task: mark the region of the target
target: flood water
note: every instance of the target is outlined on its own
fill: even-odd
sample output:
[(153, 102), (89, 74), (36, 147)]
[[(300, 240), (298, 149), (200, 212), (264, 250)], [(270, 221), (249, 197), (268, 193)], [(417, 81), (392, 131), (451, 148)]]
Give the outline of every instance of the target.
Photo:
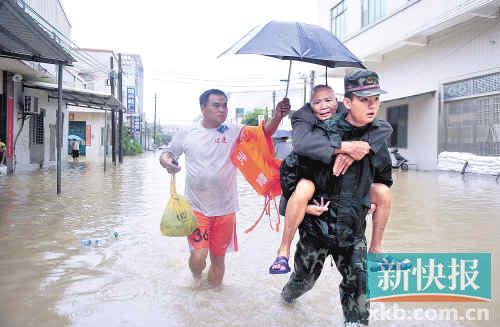
[[(125, 158), (124, 165), (102, 172), (102, 163), (65, 163), (61, 197), (55, 195), (55, 171), (47, 170), (0, 178), (0, 326), (266, 326), (271, 325), (294, 326), (342, 326), (342, 316), (338, 292), (340, 276), (327, 260), (323, 273), (314, 288), (291, 306), (281, 305), (279, 293), (289, 276), (270, 276), (267, 271), (274, 258), (280, 235), (271, 231), (265, 220), (250, 235), (241, 232), (255, 221), (262, 207), (263, 199), (257, 196), (243, 180), (239, 181), (241, 211), (237, 214), (240, 252), (227, 255), (224, 285), (219, 288), (193, 287), (187, 266), (188, 248), (185, 238), (169, 238), (161, 236), (159, 230), (160, 217), (168, 199), (169, 176), (158, 164), (158, 153)], [(420, 308), (489, 308), (489, 321), (372, 321), (371, 326), (498, 326), (500, 322), (499, 304), (500, 288), (495, 273), (500, 272), (500, 184), (491, 176), (466, 175), (431, 172), (395, 172), (394, 177), (392, 216), (384, 238), (385, 251), (395, 252), (492, 252), (492, 302), (484, 304), (426, 303), (398, 304), (402, 308), (413, 310)], [(100, 246), (80, 246), (81, 239), (100, 239)], [(183, 191), (183, 173), (178, 177), (178, 190)], [(119, 234), (118, 240), (111, 237), (113, 231)], [(380, 308), (380, 303), (371, 308)]]

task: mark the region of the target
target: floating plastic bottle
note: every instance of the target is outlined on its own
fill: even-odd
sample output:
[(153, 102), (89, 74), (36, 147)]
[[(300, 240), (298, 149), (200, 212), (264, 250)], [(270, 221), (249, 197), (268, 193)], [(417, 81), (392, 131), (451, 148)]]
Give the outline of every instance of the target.
[(108, 238), (102, 239), (91, 239), (81, 240), (80, 243), (81, 246), (100, 246), (109, 241), (113, 241), (117, 240), (120, 236), (120, 234), (116, 231), (114, 231), (109, 234)]
[[(95, 246), (95, 247), (104, 245), (104, 242), (105, 244), (107, 240), (105, 239), (83, 239), (85, 240), (81, 240), (80, 243), (82, 247), (86, 247)], [(114, 231), (112, 232), (111, 232), (108, 238), (109, 238), (109, 242), (110, 241), (118, 240), (118, 239), (120, 236), (118, 232)]]
[(97, 239), (85, 239), (80, 241), (81, 246), (98, 246), (102, 244), (102, 241), (101, 241)]

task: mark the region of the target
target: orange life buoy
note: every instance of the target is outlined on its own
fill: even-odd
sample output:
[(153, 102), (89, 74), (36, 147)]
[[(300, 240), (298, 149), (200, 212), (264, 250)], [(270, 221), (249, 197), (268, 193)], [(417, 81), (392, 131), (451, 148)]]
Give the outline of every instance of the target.
[(265, 135), (263, 124), (256, 126), (245, 126), (242, 130), (234, 148), (231, 154), (231, 159), (233, 163), (241, 172), (257, 193), (264, 195), (268, 195), (273, 198), (281, 194), (279, 175), (281, 160), (275, 158), (274, 153), (274, 147), (270, 136)]
[[(231, 154), (231, 161), (241, 172), (257, 193), (263, 195), (265, 198), (264, 208), (259, 218), (253, 226), (249, 228), (246, 232), (251, 231), (257, 224), (265, 213), (270, 216), (270, 209), (271, 201), (277, 196), (281, 194), (279, 174), (281, 160), (275, 158), (274, 153), (274, 147), (272, 141), (271, 136), (265, 134), (263, 122), (258, 126), (245, 126), (242, 130), (233, 150)], [(279, 230), (279, 211), (278, 214), (278, 221), (276, 225), (276, 230)]]

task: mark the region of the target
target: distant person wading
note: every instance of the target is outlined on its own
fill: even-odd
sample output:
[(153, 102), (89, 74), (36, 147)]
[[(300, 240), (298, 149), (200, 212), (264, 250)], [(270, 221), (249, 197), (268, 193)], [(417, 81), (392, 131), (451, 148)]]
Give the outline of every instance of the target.
[(77, 140), (73, 140), (71, 141), (72, 155), (73, 161), (78, 161), (79, 155), (80, 142)]

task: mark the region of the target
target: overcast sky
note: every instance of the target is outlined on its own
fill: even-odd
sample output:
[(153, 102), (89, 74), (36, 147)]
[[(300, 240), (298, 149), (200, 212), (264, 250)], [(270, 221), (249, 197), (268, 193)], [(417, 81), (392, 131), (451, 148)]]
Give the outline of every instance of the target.
[(120, 52), (141, 54), (144, 67), (144, 107), (149, 123), (153, 120), (153, 104), (154, 92), (158, 93), (158, 114), (163, 125), (168, 121), (191, 120), (199, 114), (198, 96), (204, 89), (216, 87), (226, 90), (232, 85), (280, 85), (279, 80), (286, 77), (288, 66), (287, 62), (261, 56), (245, 55), (227, 56), (217, 60), (217, 56), (248, 32), (253, 27), (271, 20), (298, 21), (317, 24), (318, 13), (316, 0), (257, 0), (247, 1), (237, 0), (155, 1), (107, 0), (61, 0), (72, 26), (72, 40), (81, 47), (87, 48), (110, 49)]

